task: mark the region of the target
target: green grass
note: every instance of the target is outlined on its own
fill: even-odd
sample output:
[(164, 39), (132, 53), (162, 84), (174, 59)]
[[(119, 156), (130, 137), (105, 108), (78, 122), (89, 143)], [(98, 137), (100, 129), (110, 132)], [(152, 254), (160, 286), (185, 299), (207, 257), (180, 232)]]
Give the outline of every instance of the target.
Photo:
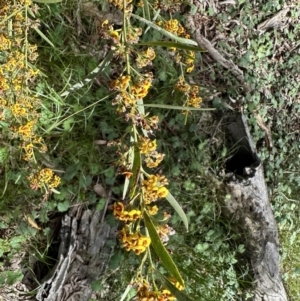
[[(41, 194), (28, 189), (25, 182), (29, 171), (17, 151), (7, 153), (7, 143), (0, 148), (0, 161), (5, 173), (0, 179), (3, 195), (0, 201), (0, 257), (5, 257), (7, 262), (18, 256), (29, 241), (32, 247), (27, 249), (27, 254), (35, 252), (38, 261), (46, 265), (53, 261), (48, 252), (50, 241), (48, 223), (50, 213), (67, 211), (72, 204), (83, 202), (92, 207), (97, 206), (99, 199), (92, 187), (98, 180), (107, 190), (113, 188), (114, 194), (122, 196), (122, 184), (116, 187), (116, 169), (114, 165), (118, 157), (105, 143), (128, 135), (129, 126), (116, 112), (111, 103), (113, 93), (109, 87), (110, 79), (115, 79), (124, 66), (115, 58), (88, 84), (65, 97), (59, 96), (72, 86), (86, 78), (98, 65), (107, 49), (105, 40), (98, 37), (97, 18), (91, 13), (78, 10), (77, 1), (70, 0), (56, 4), (41, 4), (37, 16), (42, 24), (40, 28), (55, 47), (33, 30), (30, 35), (30, 41), (38, 46), (39, 57), (36, 64), (42, 73), (34, 90), (42, 100), (39, 124), (39, 130), (49, 150), (46, 154), (37, 153), (37, 160), (45, 166), (49, 166), (62, 178), (61, 185), (56, 189), (61, 193), (52, 195), (47, 199), (42, 199)], [(207, 112), (195, 112), (187, 118), (179, 111), (149, 107), (148, 111), (160, 117), (159, 129), (155, 134), (160, 151), (165, 154), (165, 159), (157, 170), (165, 175), (170, 181), (169, 189), (185, 211), (191, 228), (187, 234), (178, 216), (174, 214), (170, 222), (177, 232), (167, 245), (185, 280), (187, 294), (197, 300), (246, 300), (251, 297), (252, 280), (249, 266), (243, 260), (243, 246), (239, 241), (239, 234), (234, 232), (221, 214), (218, 201), (226, 196), (211, 186), (210, 177), (214, 177), (223, 166), (229, 151), (224, 146), (222, 133), (217, 132), (215, 144), (210, 141), (217, 114)], [(255, 143), (264, 137), (251, 112), (259, 113), (266, 122), (272, 122), (273, 147), (270, 152), (263, 146), (259, 151), (263, 159), (273, 210), (279, 226), (283, 277), (291, 300), (299, 300), (299, 276), (300, 266), (298, 252), (300, 242), (299, 235), (299, 176), (299, 153), (297, 125), (300, 107), (297, 94), (299, 84), (295, 78), (298, 74), (299, 56), (294, 53), (282, 53), (284, 61), (278, 64), (273, 62), (271, 54), (275, 35), (279, 44), (285, 41), (297, 42), (300, 27), (296, 25), (281, 32), (272, 30), (261, 36), (256, 35), (251, 31), (250, 39), (244, 30), (234, 26), (229, 34), (239, 38), (237, 43), (223, 41), (217, 46), (234, 55), (235, 63), (246, 68), (245, 76), (254, 91), (244, 98), (244, 109), (249, 118), (252, 133)], [(152, 66), (146, 67), (155, 74), (153, 87), (147, 99), (150, 103), (170, 105), (182, 105), (182, 95), (174, 91), (173, 87), (178, 78), (180, 70), (165, 48), (159, 48)], [(118, 250), (113, 259), (110, 272), (94, 284), (95, 290), (103, 289), (98, 300), (119, 299), (135, 272), (138, 262), (135, 256)], [(240, 1), (240, 5), (226, 7), (220, 14), (213, 16), (219, 24), (226, 23), (228, 16), (237, 19), (251, 30), (270, 12), (274, 13), (281, 4), (273, 1), (258, 1), (258, 7)], [(221, 92), (221, 100), (230, 104), (228, 97), (236, 98), (240, 91), (236, 79), (214, 63), (191, 74), (205, 80), (196, 83), (200, 86), (209, 86)], [(9, 284), (22, 278), (19, 270), (9, 273), (5, 266), (1, 264), (0, 284)], [(43, 230), (32, 228), (25, 217), (21, 220), (23, 213), (30, 216)], [(152, 30), (145, 37), (145, 42), (162, 37)], [(269, 87), (271, 95), (268, 99), (261, 91), (264, 86)], [(172, 208), (166, 202), (161, 205), (163, 209), (173, 214)], [(240, 54), (246, 40), (250, 40), (246, 54)], [(298, 15), (295, 7), (292, 13), (292, 19), (297, 21)], [(208, 89), (199, 92), (203, 98), (209, 96)], [(29, 256), (25, 255), (22, 265), (29, 265)], [(212, 102), (206, 101), (203, 106), (212, 107)], [(95, 1), (100, 13), (102, 8), (101, 4)], [(104, 144), (96, 145), (96, 140), (101, 140)], [(212, 11), (204, 13), (210, 17)], [(254, 13), (253, 19), (247, 18)], [(199, 52), (198, 59), (203, 60)]]

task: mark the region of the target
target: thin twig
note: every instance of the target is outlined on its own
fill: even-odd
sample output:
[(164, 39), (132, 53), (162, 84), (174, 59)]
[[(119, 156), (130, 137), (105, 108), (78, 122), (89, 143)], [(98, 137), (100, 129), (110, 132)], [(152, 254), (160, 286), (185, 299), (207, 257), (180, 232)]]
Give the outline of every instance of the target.
[(226, 59), (221, 55), (205, 37), (201, 35), (200, 30), (201, 29), (197, 29), (194, 20), (194, 15), (190, 15), (187, 19), (187, 26), (193, 34), (194, 38), (197, 43), (199, 47), (206, 49), (208, 54), (217, 62), (221, 64), (224, 68), (228, 69), (237, 79), (241, 84), (243, 88), (246, 93), (249, 93), (251, 90), (250, 86), (245, 82), (245, 79), (243, 73), (233, 62)]

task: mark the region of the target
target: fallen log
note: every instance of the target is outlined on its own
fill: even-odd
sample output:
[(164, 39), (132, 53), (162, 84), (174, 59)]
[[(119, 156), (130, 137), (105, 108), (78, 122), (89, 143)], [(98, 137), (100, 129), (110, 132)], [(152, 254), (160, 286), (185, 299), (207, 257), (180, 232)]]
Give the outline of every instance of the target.
[(83, 210), (82, 206), (76, 206), (63, 217), (60, 234), (61, 238), (58, 255), (58, 262), (46, 276), (38, 290), (36, 298), (39, 301), (87, 301), (91, 299), (92, 293), (91, 282), (102, 277), (108, 266), (109, 261), (113, 253), (113, 249), (116, 242), (116, 235), (117, 225), (111, 226), (103, 216), (104, 212), (97, 210)]
[(281, 278), (279, 266), (279, 243), (277, 226), (268, 198), (267, 188), (264, 177), (263, 167), (256, 153), (247, 125), (245, 117), (240, 113), (230, 115), (226, 122), (225, 129), (230, 138), (232, 143), (236, 149), (233, 155), (227, 163), (228, 172), (230, 180), (225, 182), (225, 189), (230, 198), (226, 199), (222, 205), (222, 211), (225, 217), (232, 222), (231, 224), (243, 237), (246, 250), (246, 256), (252, 268), (255, 288), (253, 301), (287, 301), (287, 296)]

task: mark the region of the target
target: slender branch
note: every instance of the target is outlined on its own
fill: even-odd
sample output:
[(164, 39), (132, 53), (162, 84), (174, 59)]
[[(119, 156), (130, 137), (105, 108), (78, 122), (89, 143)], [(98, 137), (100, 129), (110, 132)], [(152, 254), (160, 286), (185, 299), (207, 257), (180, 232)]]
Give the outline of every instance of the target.
[(224, 68), (228, 69), (237, 79), (241, 84), (242, 85), (245, 92), (245, 93), (249, 93), (251, 90), (250, 86), (246, 83), (243, 73), (233, 62), (228, 60), (222, 56), (204, 36), (202, 36), (199, 29), (197, 29), (194, 20), (194, 16), (188, 16), (187, 18), (187, 22), (186, 26), (190, 31), (194, 33), (194, 38), (200, 48), (202, 48), (206, 49), (208, 54), (217, 62), (221, 64)]

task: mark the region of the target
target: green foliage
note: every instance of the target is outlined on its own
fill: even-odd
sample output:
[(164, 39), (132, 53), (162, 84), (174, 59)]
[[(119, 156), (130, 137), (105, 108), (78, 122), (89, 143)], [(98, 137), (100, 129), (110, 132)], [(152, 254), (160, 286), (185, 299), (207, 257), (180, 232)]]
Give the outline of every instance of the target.
[[(299, 224), (299, 199), (298, 194), (300, 190), (299, 171), (299, 116), (300, 111), (299, 98), (299, 82), (298, 78), (300, 62), (300, 57), (293, 45), (299, 45), (299, 6), (291, 7), (283, 23), (287, 25), (281, 29), (271, 28), (262, 33), (256, 31), (257, 25), (273, 16), (279, 11), (284, 9), (284, 1), (258, 1), (254, 4), (246, 1), (239, 1), (239, 6), (227, 8), (227, 13), (233, 20), (237, 20), (237, 25), (232, 27), (230, 35), (235, 41), (229, 39), (220, 41), (218, 45), (221, 49), (234, 56), (235, 63), (243, 68), (246, 82), (250, 84), (252, 91), (246, 94), (243, 100), (243, 109), (248, 115), (254, 140), (258, 142), (264, 139), (265, 134), (259, 127), (253, 113), (258, 113), (270, 128), (273, 142), (273, 146), (269, 149), (265, 146), (258, 145), (258, 152), (263, 160), (266, 177), (274, 213), (279, 224), (281, 243), (282, 266), (286, 268), (285, 280), (292, 300), (299, 300), (299, 295), (295, 289), (299, 284), (293, 276), (293, 270), (289, 265), (297, 264), (298, 260), (293, 254), (299, 240), (296, 229)], [(235, 85), (235, 79), (230, 75), (225, 78), (219, 76), (226, 85)], [(231, 89), (228, 93), (230, 97), (234, 99), (238, 96), (239, 92)], [(225, 23), (223, 15), (217, 15), (221, 25)], [(218, 74), (218, 67), (212, 70)]]
[[(113, 52), (109, 52), (104, 59), (99, 61), (97, 55), (106, 49), (105, 41), (98, 38), (97, 31), (91, 24), (92, 15), (81, 13), (76, 18), (77, 25), (70, 24), (70, 16), (78, 10), (77, 1), (39, 0), (41, 4), (37, 16), (41, 21), (41, 25), (30, 38), (39, 46), (39, 59), (37, 64), (43, 73), (35, 91), (42, 101), (39, 123), (49, 150), (47, 154), (37, 154), (37, 159), (57, 170), (62, 179), (59, 193), (42, 202), (37, 192), (25, 190), (26, 174), (20, 171), (20, 162), (12, 157), (11, 144), (0, 144), (0, 166), (6, 168), (5, 177), (1, 175), (0, 184), (4, 187), (0, 207), (6, 218), (0, 222), (0, 230), (6, 229), (13, 223), (18, 225), (13, 237), (0, 237), (0, 257), (8, 253), (10, 259), (21, 250), (27, 240), (33, 241), (37, 250), (46, 248), (34, 240), (38, 232), (26, 222), (18, 219), (23, 211), (31, 213), (37, 205), (40, 209), (39, 214), (34, 217), (41, 223), (47, 223), (49, 211), (65, 212), (72, 206), (72, 202), (84, 202), (102, 211), (106, 200), (96, 195), (92, 188), (95, 183), (99, 181), (116, 195), (125, 197), (128, 190), (134, 195), (141, 163), (140, 155), (135, 150), (132, 158), (133, 170), (136, 176), (119, 185), (113, 164), (118, 157), (105, 144), (128, 133), (128, 124), (115, 116), (115, 108), (109, 104), (108, 99), (112, 94), (109, 88), (110, 75), (121, 71), (114, 65)], [(166, 268), (159, 269), (161, 280), (172, 291), (172, 284), (166, 280), (166, 270), (171, 270), (178, 280), (185, 280), (187, 294), (197, 300), (247, 300), (251, 298), (252, 279), (247, 264), (237, 264), (242, 259), (245, 248), (239, 239), (239, 235), (232, 232), (229, 222), (222, 219), (218, 205), (218, 198), (226, 196), (213, 195), (208, 173), (221, 167), (229, 151), (223, 145), (219, 148), (211, 147), (206, 135), (199, 133), (199, 118), (204, 114), (193, 109), (193, 116), (187, 119), (181, 112), (182, 96), (173, 89), (178, 77), (178, 67), (165, 48), (176, 45), (181, 50), (195, 50), (195, 42), (189, 39), (182, 39), (162, 29), (150, 20), (146, 11), (143, 18), (135, 15), (136, 20), (142, 21), (144, 29), (149, 28), (144, 37), (144, 45), (154, 45), (157, 55), (151, 67), (155, 73), (154, 86), (145, 104), (140, 106), (160, 116), (160, 131), (156, 135), (160, 148), (166, 156), (162, 169), (170, 180), (168, 202), (164, 206), (167, 211), (171, 211), (170, 205), (178, 211), (171, 217), (171, 222), (177, 233), (165, 248), (155, 236), (151, 220), (146, 218), (151, 238), (158, 243), (153, 245)], [(255, 141), (263, 140), (264, 134), (258, 126), (252, 113), (259, 113), (271, 128), (274, 147), (270, 150), (263, 146), (258, 150), (264, 162), (265, 174), (269, 185), (272, 204), (279, 227), (282, 246), (281, 254), (284, 277), (293, 300), (299, 300), (299, 224), (300, 210), (298, 196), (300, 191), (299, 164), (299, 80), (300, 56), (296, 51), (299, 38), (299, 9), (291, 8), (290, 16), (294, 24), (281, 30), (271, 29), (261, 35), (256, 32), (257, 25), (283, 8), (283, 1), (258, 1), (254, 4), (248, 1), (239, 0), (237, 6), (229, 5), (216, 15), (212, 8), (204, 13), (216, 22), (218, 30), (230, 37), (218, 42), (218, 49), (230, 54), (235, 63), (243, 68), (246, 81), (253, 90), (244, 97), (243, 107), (250, 120), (251, 132)], [(118, 275), (113, 273), (91, 284), (96, 293), (107, 291), (106, 300), (118, 299), (123, 292), (123, 300), (130, 300), (137, 292), (128, 284), (139, 265), (136, 258), (117, 249), (111, 260), (110, 271), (119, 270)], [(240, 86), (236, 79), (221, 66), (211, 65), (207, 74), (204, 69), (196, 72), (200, 77), (206, 74), (212, 87), (234, 99), (240, 95)], [(11, 285), (22, 278), (20, 271), (5, 271), (0, 273), (0, 284)], [(221, 97), (214, 100), (217, 109), (226, 109)], [(172, 252), (172, 256), (182, 274), (182, 279), (173, 261), (171, 262), (166, 249)], [(279, 49), (286, 41), (293, 51)], [(225, 29), (229, 20), (238, 20), (231, 24), (230, 33)], [(4, 133), (9, 127), (2, 120), (0, 124)], [(45, 256), (41, 250), (39, 260), (45, 260)], [(104, 3), (95, 2), (100, 9)], [(94, 143), (98, 140), (103, 141), (104, 145)], [(178, 291), (174, 290), (173, 294), (181, 297)], [(165, 41), (167, 35), (172, 41)], [(203, 96), (209, 94), (203, 89)], [(186, 234), (187, 223), (190, 229)], [(218, 152), (212, 155), (211, 150)]]

